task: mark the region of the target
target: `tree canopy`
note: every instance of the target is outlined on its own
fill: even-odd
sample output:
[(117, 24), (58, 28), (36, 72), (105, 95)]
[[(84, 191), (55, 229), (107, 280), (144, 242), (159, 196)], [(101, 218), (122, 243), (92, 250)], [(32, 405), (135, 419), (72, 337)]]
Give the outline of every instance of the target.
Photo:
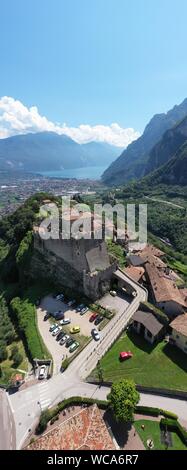
[(134, 381), (132, 380), (123, 379), (123, 380), (113, 384), (111, 388), (111, 391), (108, 396), (109, 403), (114, 413), (116, 420), (122, 422), (133, 422), (133, 416), (135, 408), (139, 400), (139, 394), (136, 389)]

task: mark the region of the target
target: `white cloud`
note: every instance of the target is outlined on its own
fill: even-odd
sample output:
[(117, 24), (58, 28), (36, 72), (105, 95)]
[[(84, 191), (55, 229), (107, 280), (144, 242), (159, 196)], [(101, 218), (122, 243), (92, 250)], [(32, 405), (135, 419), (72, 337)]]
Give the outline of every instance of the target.
[(37, 107), (35, 106), (28, 108), (19, 101), (11, 97), (3, 96), (5, 97), (0, 98), (0, 139), (14, 135), (23, 134), (30, 132), (52, 131), (60, 134), (64, 134), (70, 137), (78, 143), (85, 143), (93, 141), (97, 141), (104, 142), (124, 148), (140, 136), (140, 133), (131, 128), (122, 128), (116, 123), (112, 123), (111, 125), (107, 126), (100, 124), (93, 126), (86, 124), (81, 124), (77, 127), (70, 127), (66, 124), (52, 123), (54, 122), (48, 120), (45, 116), (40, 115)]

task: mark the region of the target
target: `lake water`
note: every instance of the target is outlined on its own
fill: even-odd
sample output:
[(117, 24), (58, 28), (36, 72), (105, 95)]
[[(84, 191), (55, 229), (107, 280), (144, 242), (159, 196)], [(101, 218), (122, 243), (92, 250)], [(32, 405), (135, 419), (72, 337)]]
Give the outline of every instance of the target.
[(62, 178), (66, 178), (87, 179), (100, 179), (101, 176), (107, 167), (105, 166), (95, 166), (93, 167), (87, 167), (72, 169), (68, 169), (53, 171), (40, 171), (40, 174), (47, 177)]

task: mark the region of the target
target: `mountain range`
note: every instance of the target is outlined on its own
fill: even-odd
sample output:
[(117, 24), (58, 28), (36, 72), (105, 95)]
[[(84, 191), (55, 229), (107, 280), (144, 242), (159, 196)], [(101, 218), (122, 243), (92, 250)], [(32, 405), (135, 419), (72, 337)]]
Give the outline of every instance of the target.
[[(185, 151), (181, 149), (187, 138), (187, 98), (179, 105), (177, 105), (165, 114), (164, 113), (155, 115), (147, 125), (142, 136), (128, 146), (116, 160), (107, 168), (102, 177), (105, 184), (112, 185), (121, 185), (127, 183), (128, 181), (141, 178), (165, 164), (171, 159), (181, 157), (184, 163), (185, 159)], [(173, 163), (174, 167), (170, 166), (167, 169), (173, 172), (176, 167), (176, 163)], [(173, 181), (172, 177), (170, 178), (168, 173), (168, 181)], [(160, 174), (167, 170), (162, 169)]]
[(102, 142), (92, 142), (85, 144), (79, 144), (66, 135), (60, 135), (53, 132), (41, 132), (39, 133), (31, 133), (9, 137), (10, 138), (0, 139), (0, 169), (5, 170), (10, 169), (14, 170), (35, 171), (49, 171), (67, 169), (79, 168), (87, 166), (107, 166), (118, 156), (120, 152), (119, 148)]

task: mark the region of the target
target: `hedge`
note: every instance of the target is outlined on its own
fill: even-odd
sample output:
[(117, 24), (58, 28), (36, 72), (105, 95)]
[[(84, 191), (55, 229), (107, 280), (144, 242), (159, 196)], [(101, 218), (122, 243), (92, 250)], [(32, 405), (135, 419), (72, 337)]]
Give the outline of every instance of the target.
[(140, 406), (142, 405), (138, 406), (137, 404), (135, 411), (137, 413), (154, 416), (159, 416), (160, 414), (160, 410), (161, 409), (152, 407), (146, 406)]
[(162, 409), (146, 406), (137, 405), (136, 408), (136, 413), (151, 415), (153, 416), (157, 416), (161, 415), (165, 417), (166, 418), (170, 418), (174, 420), (177, 420), (178, 418), (179, 417), (175, 414), (169, 411)]
[(36, 310), (33, 304), (26, 300), (22, 300), (18, 297), (12, 299), (10, 304), (12, 311), (16, 318), (20, 332), (22, 333), (24, 342), (26, 343), (26, 347), (28, 351), (31, 360), (35, 359), (33, 358), (42, 359), (50, 358), (50, 354), (45, 346), (38, 330), (36, 316)]
[(164, 416), (166, 418), (170, 418), (176, 420), (178, 419), (178, 416), (174, 413), (166, 410), (160, 409), (160, 414)]
[(162, 418), (160, 422), (161, 429), (162, 428), (166, 428), (167, 426), (167, 429), (173, 432), (176, 432), (181, 439), (184, 443), (186, 446), (187, 444), (187, 432), (176, 419), (166, 418)]
[[(85, 397), (76, 396), (64, 400), (61, 402), (55, 407), (49, 410), (43, 411), (41, 414), (39, 423), (37, 428), (36, 431), (38, 434), (44, 431), (47, 427), (47, 423), (51, 420), (53, 424), (54, 423), (58, 416), (60, 412), (61, 412), (66, 408), (73, 405), (77, 406), (85, 404), (89, 405), (96, 404), (101, 408), (102, 408), (106, 409), (108, 406), (108, 402), (103, 400), (99, 400)], [(45, 424), (45, 429), (44, 427)]]

